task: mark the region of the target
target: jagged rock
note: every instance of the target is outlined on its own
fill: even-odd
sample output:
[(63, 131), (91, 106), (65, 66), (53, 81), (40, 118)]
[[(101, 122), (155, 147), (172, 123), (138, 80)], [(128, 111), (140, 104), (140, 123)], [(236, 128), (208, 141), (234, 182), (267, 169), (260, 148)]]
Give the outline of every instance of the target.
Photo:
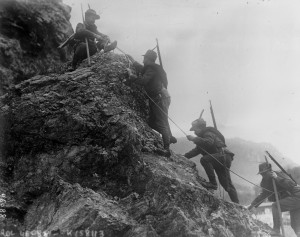
[(162, 149), (162, 138), (147, 125), (148, 107), (147, 98), (142, 87), (131, 85), (124, 85), (123, 81), (127, 78), (126, 69), (128, 62), (123, 55), (98, 53), (92, 57), (91, 68), (84, 61), (77, 71), (35, 76), (15, 86), (1, 98), (1, 118), (6, 121), (2, 170), (5, 170), (6, 189), (11, 210), (20, 211), (19, 222), (25, 230), (42, 230), (53, 235), (65, 236), (82, 233), (86, 237), (86, 231), (97, 231), (105, 236), (206, 236), (217, 237), (224, 236), (247, 237), (254, 236), (260, 231), (262, 236), (267, 236), (268, 228), (252, 218), (250, 213), (243, 207), (219, 199), (202, 187), (203, 178), (199, 176), (194, 163), (180, 155), (172, 154), (170, 158), (157, 155), (157, 150)]
[(61, 0), (53, 0), (49, 1), (45, 0), (1, 0), (0, 5), (0, 91), (1, 95), (11, 84), (18, 83), (39, 73), (43, 73), (67, 60), (71, 55), (66, 51), (57, 49), (58, 45), (74, 32), (69, 21), (70, 17), (71, 8), (63, 4)]
[(101, 191), (97, 193), (89, 189), (84, 189), (78, 184), (71, 185), (60, 181), (59, 184), (54, 186), (50, 193), (47, 193), (39, 198), (30, 208), (25, 220), (25, 226), (29, 229), (38, 229), (45, 230), (50, 233), (58, 232), (62, 234), (66, 234), (70, 232), (82, 231), (86, 232), (86, 230), (97, 232), (103, 231), (106, 236), (122, 236), (136, 223), (116, 202), (111, 200), (103, 193)]
[(57, 46), (73, 33), (69, 20), (71, 9), (58, 0), (1, 0), (0, 5), (0, 81), (2, 89), (1, 93), (6, 92), (0, 99), (0, 146), (0, 192), (6, 194), (5, 203), (7, 218), (0, 223), (0, 230), (15, 236), (123, 236), (127, 237), (140, 236), (148, 237), (167, 236), (207, 236), (214, 237), (229, 236), (242, 237), (267, 236), (269, 229), (261, 223), (254, 220), (245, 208), (219, 199), (202, 187), (203, 178), (199, 177), (195, 164), (182, 156), (173, 154), (168, 158), (158, 155), (163, 147), (160, 135), (147, 125), (148, 111), (147, 97), (142, 87), (122, 83), (127, 77), (126, 68), (128, 64), (126, 57), (112, 53), (97, 53), (91, 59), (91, 68), (85, 60), (76, 71), (67, 72), (67, 64), (56, 66), (69, 57), (66, 53), (57, 51)]

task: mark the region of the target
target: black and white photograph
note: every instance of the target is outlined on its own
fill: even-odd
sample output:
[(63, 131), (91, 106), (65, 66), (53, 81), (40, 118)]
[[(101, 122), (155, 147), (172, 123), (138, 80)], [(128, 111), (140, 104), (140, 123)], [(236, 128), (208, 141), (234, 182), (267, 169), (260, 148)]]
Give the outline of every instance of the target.
[(274, 0), (63, 0), (0, 0), (0, 237), (237, 237), (300, 237), (300, 121), (300, 2), (295, 0), (286, 1)]

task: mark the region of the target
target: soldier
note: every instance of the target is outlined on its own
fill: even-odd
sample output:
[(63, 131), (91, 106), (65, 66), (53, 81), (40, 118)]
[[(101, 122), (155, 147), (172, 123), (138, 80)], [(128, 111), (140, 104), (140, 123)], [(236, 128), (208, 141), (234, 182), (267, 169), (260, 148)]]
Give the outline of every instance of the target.
[(224, 149), (226, 146), (224, 137), (218, 130), (213, 127), (206, 127), (206, 122), (201, 118), (200, 118), (192, 122), (192, 126), (190, 130), (194, 132), (197, 137), (191, 135), (187, 135), (187, 139), (194, 142), (197, 145), (194, 149), (186, 153), (184, 156), (189, 159), (198, 155), (198, 154), (202, 154), (200, 161), (205, 170), (209, 180), (204, 186), (209, 189), (217, 190), (217, 184), (215, 175), (214, 171), (216, 172), (220, 183), (225, 190), (227, 191), (232, 202), (239, 203), (237, 192), (231, 180), (229, 169), (231, 166), (234, 154), (227, 149)]
[(137, 72), (141, 74), (141, 79), (136, 75), (128, 68), (129, 77), (127, 82), (133, 82), (144, 86), (146, 92), (150, 99), (149, 100), (150, 113), (149, 116), (149, 126), (158, 132), (162, 135), (163, 143), (165, 151), (163, 154), (168, 157), (171, 155), (169, 147), (171, 143), (175, 143), (177, 142), (176, 138), (172, 136), (168, 120), (168, 110), (170, 105), (171, 99), (167, 89), (168, 84), (166, 72), (164, 70), (161, 66), (155, 63), (157, 56), (156, 52), (152, 50), (149, 50), (145, 53), (143, 62), (144, 66), (133, 60), (133, 58), (129, 55), (127, 55), (131, 60)]
[[(84, 24), (79, 22), (76, 27), (76, 31), (73, 42), (74, 54), (72, 64), (73, 70), (75, 70), (78, 63), (82, 61), (87, 58), (87, 52), (85, 39), (87, 38), (90, 56), (94, 55), (97, 51), (97, 48), (100, 52), (103, 48), (105, 53), (116, 48), (117, 42), (115, 41), (109, 45), (110, 41), (109, 37), (101, 33), (97, 30), (97, 26), (95, 24), (95, 20), (100, 19), (100, 15), (96, 14), (95, 10), (89, 9), (85, 13), (85, 20)], [(99, 42), (95, 43), (95, 38)]]
[(279, 213), (276, 202), (275, 197), (273, 184), (272, 179), (274, 179), (277, 187), (278, 194), (280, 207), (282, 212), (290, 211), (291, 226), (295, 232), (298, 237), (300, 237), (300, 186), (293, 181), (290, 177), (282, 172), (276, 171), (272, 171), (271, 164), (265, 162), (259, 165), (259, 170), (258, 174), (262, 175), (262, 180), (260, 185), (263, 189), (261, 193), (257, 196), (248, 208), (250, 210), (254, 207), (258, 207), (264, 199), (268, 198), (269, 201), (273, 202), (272, 206), (273, 224), (273, 229), (270, 236), (280, 236), (280, 217), (281, 213)]

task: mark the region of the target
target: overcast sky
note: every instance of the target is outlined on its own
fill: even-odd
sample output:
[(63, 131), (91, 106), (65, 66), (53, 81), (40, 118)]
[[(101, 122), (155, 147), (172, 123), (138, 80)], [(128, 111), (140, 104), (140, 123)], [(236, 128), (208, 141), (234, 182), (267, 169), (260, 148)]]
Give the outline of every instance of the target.
[[(158, 38), (162, 56), (163, 65), (168, 75), (169, 88), (172, 98), (172, 102), (169, 112), (171, 118), (185, 131), (189, 133), (190, 123), (198, 117), (202, 109), (206, 109), (203, 116), (208, 125), (212, 125), (209, 109), (209, 100), (212, 101), (219, 130), (228, 138), (237, 137), (256, 142), (267, 142), (273, 144), (282, 154), (300, 164), (299, 151), (300, 141), (300, 0), (283, 1), (279, 0), (248, 0), (228, 0), (224, 1), (212, 0), (92, 0), (86, 1), (62, 0), (72, 7), (71, 22), (74, 28), (81, 19), (80, 1), (85, 11), (89, 5), (101, 15), (101, 19), (95, 22), (99, 31), (110, 36), (111, 40), (117, 40), (120, 48), (134, 57), (137, 61), (142, 62), (142, 56), (147, 50), (155, 47), (156, 43), (155, 39)], [(185, 135), (171, 123), (173, 133), (179, 138)]]

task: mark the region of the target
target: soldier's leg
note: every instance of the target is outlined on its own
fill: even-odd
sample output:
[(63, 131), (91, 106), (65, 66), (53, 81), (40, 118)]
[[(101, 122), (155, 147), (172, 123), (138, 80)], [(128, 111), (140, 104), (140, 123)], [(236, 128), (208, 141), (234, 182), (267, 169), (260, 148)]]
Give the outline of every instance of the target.
[[(219, 164), (221, 163), (215, 164), (215, 170), (216, 172), (220, 183), (226, 192), (228, 192), (228, 194), (232, 202), (239, 203), (237, 192), (232, 182), (229, 169), (230, 169), (231, 165), (232, 159), (230, 155), (226, 155), (224, 161), (225, 159), (224, 165)], [(222, 160), (221, 158), (220, 161)]]
[(162, 134), (162, 138), (164, 143), (164, 148), (168, 150), (169, 149), (170, 141), (170, 129), (168, 121), (168, 110), (167, 105), (165, 99), (161, 98), (159, 102), (160, 107), (157, 111), (157, 122), (158, 128), (161, 134)]
[(168, 116), (168, 112), (171, 101), (171, 97), (164, 97), (166, 98), (162, 98), (162, 102), (163, 106), (162, 106), (164, 110), (165, 114), (165, 123), (168, 129), (170, 139), (170, 143), (177, 143), (177, 139), (173, 136), (170, 128)]
[[(292, 211), (300, 208), (300, 197), (295, 196), (291, 196), (289, 197), (284, 198), (280, 200), (279, 201), (280, 207), (282, 212), (288, 211)], [(280, 217), (281, 213), (279, 213), (276, 202), (275, 201), (272, 205), (273, 223), (273, 229), (275, 230), (279, 230), (280, 228)]]
[[(83, 60), (87, 58), (87, 51), (86, 44), (84, 43), (80, 43), (76, 48), (73, 58), (73, 60), (72, 65), (74, 69), (76, 68), (77, 64), (82, 62)], [(97, 50), (96, 46), (89, 44), (89, 50), (90, 56), (94, 55), (97, 51)]]
[(76, 68), (78, 63), (79, 63), (87, 57), (86, 44), (84, 43), (79, 43), (75, 50), (73, 58), (72, 65), (74, 69)]
[(148, 125), (153, 129), (158, 132), (159, 132), (157, 126), (157, 121), (156, 117), (157, 111), (156, 113), (157, 107), (153, 101), (151, 100), (149, 100), (149, 114)]
[(97, 47), (100, 52), (102, 49), (104, 49), (104, 48), (106, 44), (107, 43), (103, 40), (99, 40), (96, 44)]
[(115, 49), (117, 46), (117, 41), (113, 41), (112, 43), (107, 44), (104, 48), (104, 53), (108, 52)]
[(103, 40), (98, 40), (97, 44), (96, 44), (99, 51), (101, 51), (103, 48), (104, 52), (105, 53), (115, 49), (117, 46), (117, 41), (114, 41), (111, 43), (108, 42), (108, 39), (101, 39)]
[(215, 185), (216, 190), (217, 188), (217, 184), (215, 175), (214, 170), (213, 164), (214, 160), (213, 159), (210, 155), (204, 155), (200, 160), (200, 162), (204, 169), (208, 177), (209, 181), (212, 185)]
[(226, 166), (227, 168), (225, 172), (226, 172), (227, 182), (227, 190), (225, 189), (227, 191), (232, 202), (239, 203), (238, 195), (236, 189), (233, 184), (231, 179), (231, 175), (229, 169), (231, 168), (232, 160), (233, 160), (233, 156), (229, 154), (226, 154), (225, 163), (226, 161)]
[(298, 237), (300, 237), (300, 208), (295, 210), (290, 211), (291, 227), (292, 227), (294, 231), (297, 236)]
[(150, 101), (150, 113), (149, 126), (158, 132), (162, 135), (163, 144), (165, 149), (169, 150), (170, 140), (170, 136), (168, 128), (166, 122), (166, 118), (167, 116), (165, 110), (166, 112), (166, 110), (160, 98), (156, 99), (151, 99), (155, 102)]
[(97, 51), (97, 48), (95, 44), (89, 44), (89, 50), (90, 56), (94, 55)]

